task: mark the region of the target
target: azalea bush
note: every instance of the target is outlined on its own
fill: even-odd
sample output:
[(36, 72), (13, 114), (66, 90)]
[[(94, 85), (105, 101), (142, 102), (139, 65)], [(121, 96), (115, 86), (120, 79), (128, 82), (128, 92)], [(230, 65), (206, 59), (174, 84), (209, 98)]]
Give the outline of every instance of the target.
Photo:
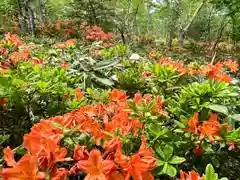
[[(182, 151), (173, 151), (179, 148), (178, 142), (169, 139), (164, 141), (162, 138), (168, 138), (169, 131), (167, 129), (160, 131), (154, 131), (155, 127), (161, 128), (159, 119), (163, 116), (167, 116), (163, 102), (159, 96), (146, 95), (142, 97), (141, 94), (136, 94), (134, 100), (128, 99), (126, 93), (120, 90), (114, 90), (108, 94), (107, 103), (87, 106), (83, 106), (78, 110), (73, 111), (62, 116), (52, 117), (46, 120), (42, 120), (31, 128), (31, 132), (24, 135), (23, 147), (31, 154), (25, 154), (17, 163), (14, 158), (14, 152), (8, 147), (4, 149), (4, 159), (8, 168), (4, 168), (2, 172), (2, 176), (7, 179), (12, 177), (46, 179), (63, 179), (83, 176), (87, 179), (95, 178), (100, 179), (153, 179), (165, 174), (172, 176), (176, 176), (181, 163), (185, 161), (185, 157), (180, 157)], [(199, 123), (197, 113), (188, 123), (189, 128), (184, 129), (187, 143), (195, 142), (188, 138), (187, 133), (191, 132), (195, 134), (196, 142), (199, 140), (208, 144), (215, 143), (215, 136), (221, 141), (226, 137), (220, 134), (220, 131), (226, 129), (232, 142), (238, 138), (231, 135), (237, 132), (231, 131), (228, 125), (221, 124), (217, 119), (216, 114), (211, 114), (210, 119), (202, 124)], [(182, 180), (201, 176), (193, 170), (189, 175), (181, 171), (181, 178)], [(217, 176), (211, 166), (206, 169), (206, 179), (213, 175), (217, 180)], [(158, 136), (152, 139), (150, 134), (158, 133)], [(201, 132), (200, 138), (197, 138), (198, 131)], [(197, 154), (201, 153), (200, 149)]]
[[(77, 56), (76, 41), (71, 39), (64, 42), (55, 44), (50, 50), (38, 44), (27, 44), (17, 35), (7, 33), (1, 42), (1, 57), (0, 65), (1, 77), (0, 77), (1, 119), (0, 123), (1, 133), (10, 135), (10, 141), (13, 147), (22, 143), (21, 136), (28, 131), (32, 125), (42, 119), (56, 115), (65, 113), (80, 107), (85, 101), (82, 97), (82, 90), (91, 87), (92, 81), (98, 82), (102, 82), (103, 86), (111, 86), (115, 83), (106, 77), (101, 70), (112, 66), (117, 63), (110, 60), (108, 61), (96, 62), (93, 64), (91, 57), (83, 56), (79, 60)], [(65, 60), (68, 59), (69, 63)]]
[(0, 175), (3, 179), (51, 179), (55, 180), (74, 179), (124, 179), (143, 180), (160, 179), (203, 180), (217, 180), (225, 177), (235, 180), (239, 173), (237, 168), (240, 164), (238, 157), (240, 137), (239, 114), (239, 100), (238, 63), (233, 60), (219, 60), (215, 63), (190, 62), (165, 56), (152, 48), (151, 52), (131, 53), (136, 51), (135, 46), (127, 46), (118, 42), (117, 35), (106, 32), (98, 26), (92, 26), (86, 23), (57, 22), (48, 24), (43, 32), (47, 35), (49, 39), (30, 39), (13, 34), (7, 33), (0, 42), (0, 148), (2, 152), (0, 162), (3, 166)]

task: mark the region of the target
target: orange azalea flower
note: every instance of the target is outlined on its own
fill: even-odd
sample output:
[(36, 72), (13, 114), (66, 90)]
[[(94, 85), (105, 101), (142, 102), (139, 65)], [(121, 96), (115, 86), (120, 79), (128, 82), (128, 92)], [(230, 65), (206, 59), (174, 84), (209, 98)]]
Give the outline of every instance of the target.
[(7, 33), (9, 34), (5, 34), (4, 42), (6, 43), (10, 42), (11, 43), (16, 47), (18, 47), (22, 45), (22, 43), (18, 35), (16, 34)]
[(133, 136), (137, 136), (139, 131), (140, 130), (144, 128), (143, 123), (142, 123), (137, 119), (133, 119), (132, 122), (132, 124)]
[(232, 141), (225, 143), (230, 146), (229, 147), (228, 150), (231, 151), (237, 148), (237, 143), (235, 142), (230, 142)]
[(37, 157), (38, 163), (41, 168), (45, 168), (49, 170), (50, 172), (54, 172), (56, 169), (56, 162), (61, 162), (65, 160), (65, 156), (67, 155), (67, 149), (63, 148), (60, 148), (56, 141), (52, 139), (38, 139), (38, 141), (36, 141), (37, 139), (32, 136), (26, 135), (24, 137), (24, 147), (30, 152)]
[(164, 103), (161, 98), (160, 96), (156, 96), (154, 100), (153, 96), (150, 94), (145, 94), (142, 98), (142, 95), (138, 93), (136, 93), (133, 100), (134, 100), (135, 105), (140, 106), (147, 106), (152, 102), (156, 103), (155, 104), (155, 106), (154, 106), (149, 110), (153, 113), (155, 113), (163, 115), (167, 115), (167, 112), (161, 109), (161, 108), (164, 104)]
[(90, 180), (94, 179), (99, 180), (104, 180), (108, 179), (107, 177), (109, 176), (111, 172), (117, 168), (113, 160), (103, 160), (102, 156), (100, 151), (96, 149), (93, 149), (90, 153), (89, 159), (87, 160), (82, 160), (77, 163), (77, 165), (78, 169), (83, 171), (83, 172), (87, 173), (87, 175), (84, 180)]
[(115, 162), (116, 162), (120, 165), (121, 169), (125, 174), (125, 180), (130, 180), (131, 176), (134, 180), (149, 180), (154, 179), (154, 178), (150, 172), (150, 171), (156, 167), (156, 160), (154, 157), (146, 155), (146, 152), (141, 154), (145, 156), (140, 156), (141, 151), (143, 152), (145, 152), (141, 150), (139, 154), (139, 152), (130, 157), (124, 156), (121, 152), (121, 147), (119, 143), (115, 157)]
[(1, 73), (5, 73), (9, 70), (5, 68), (7, 67), (2, 67), (4, 66), (0, 67), (0, 75)]
[(134, 96), (134, 102), (136, 105), (140, 105), (141, 104), (142, 96), (140, 93), (136, 93)]
[(11, 147), (8, 147), (3, 150), (4, 156), (5, 157), (3, 157), (5, 161), (9, 167), (14, 166), (16, 163), (14, 159), (14, 152), (9, 148)]
[(149, 53), (148, 58), (151, 60), (155, 60), (157, 56), (156, 54), (156, 50), (155, 49), (151, 49), (151, 51)]
[(211, 78), (214, 79), (217, 81), (222, 81), (227, 83), (231, 83), (232, 79), (231, 77), (224, 73), (220, 73), (218, 74), (214, 77)]
[(29, 59), (28, 61), (35, 65), (40, 65), (44, 64), (44, 61), (36, 58), (32, 59)]
[(197, 157), (201, 156), (202, 150), (203, 149), (202, 146), (202, 142), (197, 146), (198, 147), (194, 149), (194, 153), (195, 153)]
[(104, 124), (104, 130), (110, 133), (115, 134), (117, 130), (119, 130), (121, 134), (121, 135), (125, 135), (129, 133), (132, 129), (133, 122), (131, 118), (130, 120), (129, 117), (128, 113), (122, 111), (120, 112), (119, 113), (112, 117), (112, 121), (108, 122)]
[(8, 50), (2, 47), (0, 47), (0, 56), (3, 55), (4, 56), (8, 56), (8, 52), (9, 54)]
[(67, 40), (65, 43), (67, 47), (69, 47), (74, 45), (78, 42), (74, 39), (70, 39), (72, 40)]
[(143, 134), (141, 138), (142, 142), (142, 143), (140, 147), (138, 152), (140, 156), (152, 156), (153, 153), (152, 148), (147, 148), (146, 139), (146, 138)]
[(145, 101), (146, 105), (150, 105), (149, 104), (152, 100), (152, 94), (144, 94), (143, 99)]
[(0, 101), (0, 108), (2, 108), (7, 102), (8, 104), (8, 98), (1, 98)]
[(156, 108), (161, 108), (164, 104), (164, 103), (161, 98), (160, 96), (156, 96)]
[(46, 174), (42, 172), (39, 172), (37, 164), (37, 161), (35, 156), (29, 154), (25, 154), (12, 168), (7, 168), (3, 169), (2, 173), (0, 174), (3, 178), (3, 180), (45, 180), (46, 178)]
[(87, 160), (89, 157), (89, 151), (88, 153), (87, 148), (88, 147), (84, 146), (77, 145), (75, 148), (73, 157), (74, 159), (79, 161), (80, 160)]
[(223, 65), (220, 63), (215, 64), (217, 65), (210, 65), (210, 64), (205, 68), (207, 69), (203, 69), (204, 72), (205, 70), (209, 78), (216, 76), (216, 73), (217, 75), (220, 71), (221, 72)]
[(203, 180), (204, 178), (205, 177), (200, 177), (200, 175), (193, 170), (188, 174), (184, 172), (181, 170), (180, 173), (180, 180)]
[(28, 50), (24, 50), (20, 52), (13, 52), (11, 55), (10, 60), (12, 60), (18, 62), (24, 61), (28, 59), (30, 55), (30, 51)]
[(82, 89), (78, 88), (77, 87), (75, 95), (77, 100), (80, 100), (84, 95), (83, 91), (82, 93), (81, 90)]
[(105, 141), (104, 144), (104, 152), (103, 157), (104, 157), (111, 152), (112, 152), (117, 149), (119, 142), (120, 144), (120, 140), (119, 137), (115, 137), (113, 138), (109, 141)]
[(115, 89), (109, 94), (111, 100), (114, 101), (118, 103), (122, 102), (126, 102), (126, 101), (128, 97), (124, 91)]
[(61, 28), (61, 24), (60, 23), (56, 23), (55, 26), (57, 30), (60, 30)]
[(66, 61), (65, 60), (63, 64), (61, 64), (61, 67), (65, 69), (66, 69), (68, 65), (68, 62)]
[(147, 106), (152, 100), (152, 95), (150, 94), (145, 94), (142, 98), (142, 95), (140, 93), (136, 93), (134, 97), (134, 102), (135, 104), (140, 106), (140, 104), (141, 106), (143, 102), (141, 101), (144, 101)]
[(138, 154), (133, 154), (135, 155), (131, 156), (129, 162), (117, 162), (119, 163), (122, 170), (123, 171), (125, 172), (125, 180), (130, 180), (131, 176), (134, 180), (149, 180), (149, 176), (150, 177), (151, 177), (150, 179), (154, 179), (150, 171), (155, 168), (155, 164), (156, 162), (155, 158), (154, 158), (150, 156), (140, 157), (140, 155)]
[(220, 137), (221, 126), (220, 125), (216, 118), (216, 114), (213, 114), (213, 112), (210, 116), (209, 120), (204, 122), (202, 126), (201, 125), (199, 129), (201, 133), (200, 138), (201, 141), (206, 135), (208, 137), (211, 143), (215, 144), (215, 142), (213, 136), (217, 136)]
[(143, 72), (142, 75), (143, 78), (146, 79), (152, 76), (153, 75), (149, 72)]
[(236, 61), (230, 60), (225, 60), (227, 61), (223, 61), (222, 64), (228, 67), (231, 71), (232, 72), (237, 72), (238, 70), (238, 63)]
[(124, 175), (118, 171), (116, 171), (118, 170), (114, 171), (110, 174), (109, 179), (110, 180), (124, 180)]
[(199, 123), (198, 117), (198, 113), (194, 113), (194, 114), (193, 118), (188, 121), (188, 126), (190, 127), (183, 130), (186, 132), (193, 132), (194, 134), (198, 134), (198, 127), (197, 127)]
[(208, 122), (209, 121), (214, 121), (212, 122), (218, 121), (218, 114), (216, 113), (212, 113), (211, 111), (209, 118)]
[[(49, 118), (48, 120), (41, 120), (40, 123), (35, 124), (31, 129), (31, 133), (28, 135), (31, 136), (36, 137), (36, 139), (43, 138), (51, 139), (55, 140), (56, 145), (60, 140), (60, 137), (63, 133), (63, 131), (52, 124), (54, 120), (54, 122), (61, 122), (62, 118), (63, 120), (62, 116), (57, 116), (53, 118)], [(28, 136), (27, 134), (24, 136)], [(24, 141), (25, 143), (25, 139), (24, 137)], [(37, 139), (36, 141), (38, 141)], [(31, 144), (31, 141), (30, 142)]]
[(67, 180), (67, 176), (68, 172), (65, 168), (59, 168), (61, 169), (57, 169), (56, 173), (51, 177), (51, 180)]

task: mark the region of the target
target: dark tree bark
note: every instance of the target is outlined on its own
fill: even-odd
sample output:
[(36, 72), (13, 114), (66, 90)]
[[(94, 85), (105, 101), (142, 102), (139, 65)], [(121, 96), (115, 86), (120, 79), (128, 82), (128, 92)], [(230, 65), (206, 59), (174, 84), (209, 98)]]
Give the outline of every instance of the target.
[(207, 26), (207, 35), (206, 33), (205, 41), (206, 41), (210, 42), (212, 38), (211, 37), (211, 33), (212, 23), (211, 25), (212, 22), (213, 10), (212, 8), (209, 12)]
[(20, 0), (17, 0), (18, 8), (18, 17), (20, 30), (22, 33), (26, 33), (27, 31), (27, 26), (23, 13), (22, 5)]
[[(172, 9), (172, 19), (171, 17), (168, 27), (169, 25), (169, 33), (167, 39), (167, 44), (169, 49), (173, 48), (172, 47), (172, 44), (174, 36), (174, 33), (176, 28), (176, 24), (180, 16), (180, 10), (181, 0), (176, 0), (172, 2), (174, 3), (172, 7), (171, 7)], [(169, 6), (171, 6), (170, 3), (169, 1), (165, 1), (167, 2)]]
[(211, 46), (211, 50), (216, 50), (216, 49), (221, 38), (224, 30), (227, 25), (230, 21), (229, 19), (225, 24), (225, 18), (224, 18), (218, 30), (217, 37), (212, 47)]
[(41, 21), (46, 22), (47, 20), (47, 13), (46, 9), (45, 2), (44, 0), (39, 0), (40, 11), (40, 15)]
[(33, 11), (29, 4), (29, 0), (24, 0), (24, 7), (27, 14), (29, 27), (30, 31), (33, 36), (35, 36), (36, 33), (36, 29), (35, 16)]

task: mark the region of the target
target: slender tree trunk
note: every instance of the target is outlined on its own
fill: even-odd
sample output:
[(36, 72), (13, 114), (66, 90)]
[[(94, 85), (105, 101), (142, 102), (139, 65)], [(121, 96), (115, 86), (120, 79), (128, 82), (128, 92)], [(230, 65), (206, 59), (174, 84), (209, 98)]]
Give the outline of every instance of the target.
[(173, 35), (173, 31), (172, 28), (169, 32), (168, 46), (169, 49), (172, 49)]
[(25, 0), (24, 3), (25, 11), (26, 11), (28, 16), (28, 20), (30, 31), (33, 36), (35, 36), (36, 31), (35, 16), (33, 11), (29, 4), (29, 0)]
[[(169, 24), (169, 33), (167, 43), (170, 50), (172, 48), (172, 44), (174, 36), (174, 32), (176, 28), (177, 21), (179, 20), (180, 14), (181, 9), (180, 8), (181, 2), (180, 0), (176, 0), (172, 2), (174, 3), (171, 8), (172, 10), (172, 17), (170, 21), (172, 21)], [(168, 6), (171, 6), (170, 2), (168, 1), (167, 0)]]
[(202, 8), (207, 2), (208, 1), (205, 1), (201, 2), (201, 4), (199, 4), (198, 8), (197, 8), (189, 22), (185, 27), (180, 29), (179, 38), (179, 48), (182, 49), (183, 49), (183, 45), (186, 35), (187, 32), (189, 28), (190, 27), (197, 16)]
[(151, 12), (150, 14), (151, 6), (149, 2), (148, 1), (147, 9), (147, 13), (146, 26), (146, 31), (148, 32), (149, 28), (151, 21), (150, 23), (151, 19)]
[(207, 33), (205, 39), (205, 41), (211, 42), (211, 30), (212, 16), (212, 10), (209, 11), (207, 26)]
[[(134, 13), (134, 17), (132, 23), (132, 30), (134, 30), (136, 26), (134, 25), (137, 24), (137, 17), (140, 3), (139, 3), (136, 8)], [(139, 35), (137, 30), (135, 30), (135, 34), (136, 33)], [(137, 26), (137, 28), (138, 28), (138, 27)]]
[(18, 8), (18, 18), (19, 22), (20, 30), (22, 33), (26, 33), (27, 27), (25, 19), (24, 19), (22, 7), (20, 0), (17, 0)]
[(95, 10), (94, 5), (93, 7), (93, 2), (90, 0), (89, 1), (89, 5), (92, 12), (92, 16), (93, 22), (96, 26), (98, 23), (97, 16)]
[(224, 19), (221, 24), (218, 30), (217, 36), (216, 40), (211, 48), (211, 50), (214, 50), (212, 51), (216, 50), (218, 44), (222, 36), (224, 30), (227, 25), (230, 21), (229, 19), (225, 24), (224, 21), (225, 23), (225, 19)]
[(234, 15), (231, 15), (232, 27), (232, 40), (235, 48), (236, 44), (236, 35), (237, 31), (236, 24), (236, 19)]
[(44, 0), (39, 0), (40, 10), (40, 15), (41, 21), (46, 22), (47, 20), (47, 16), (45, 2)]

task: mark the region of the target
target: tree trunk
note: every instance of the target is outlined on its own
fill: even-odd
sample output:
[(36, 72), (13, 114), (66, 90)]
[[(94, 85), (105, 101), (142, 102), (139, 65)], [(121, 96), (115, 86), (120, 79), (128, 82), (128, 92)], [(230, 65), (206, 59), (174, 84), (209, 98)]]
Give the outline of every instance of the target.
[(47, 20), (47, 16), (45, 2), (44, 0), (39, 0), (40, 9), (40, 13), (41, 17), (40, 15), (41, 21), (46, 22)]
[[(172, 48), (172, 44), (174, 36), (174, 30), (175, 32), (177, 22), (180, 16), (180, 12), (181, 10), (180, 8), (181, 2), (180, 0), (176, 0), (172, 3), (174, 3), (172, 7), (171, 7), (172, 11), (172, 17), (170, 21), (172, 21), (169, 24), (169, 33), (167, 43), (170, 50)], [(170, 6), (172, 6), (171, 5), (169, 1), (167, 1), (169, 7)]]
[(235, 14), (231, 15), (232, 27), (232, 39), (234, 46), (235, 48), (236, 46), (236, 36), (237, 32), (236, 23), (236, 19), (234, 15)]
[(224, 19), (221, 24), (219, 29), (218, 30), (216, 41), (214, 43), (211, 48), (211, 50), (215, 51), (220, 40), (222, 36), (224, 30), (227, 25), (230, 21), (229, 19), (225, 24), (224, 21), (225, 23), (225, 19)]
[(32, 35), (35, 36), (36, 31), (35, 16), (33, 11), (29, 4), (29, 0), (25, 0), (24, 3), (25, 10), (27, 14), (28, 18), (29, 28)]
[(183, 49), (183, 45), (186, 35), (187, 32), (189, 28), (193, 22), (194, 20), (197, 16), (202, 8), (207, 2), (208, 1), (204, 1), (202, 2), (200, 3), (202, 4), (199, 4), (198, 8), (197, 8), (189, 22), (185, 27), (186, 28), (182, 28), (180, 29), (179, 38), (179, 48), (182, 49)]
[(91, 17), (92, 16), (91, 18), (93, 23), (96, 25), (98, 24), (98, 21), (94, 6), (93, 7), (93, 2), (90, 0), (89, 1), (89, 6), (92, 13)]
[(26, 21), (25, 20), (23, 14), (22, 6), (20, 0), (17, 0), (18, 8), (18, 17), (20, 30), (22, 33), (26, 33), (27, 29)]
[(179, 49), (182, 50), (183, 48), (183, 46), (185, 38), (185, 33), (184, 29), (182, 29), (180, 30), (179, 39)]
[(210, 44), (211, 40), (211, 30), (212, 16), (212, 10), (210, 10), (209, 13), (208, 18), (207, 29), (207, 33), (205, 39), (206, 42), (207, 40)]

